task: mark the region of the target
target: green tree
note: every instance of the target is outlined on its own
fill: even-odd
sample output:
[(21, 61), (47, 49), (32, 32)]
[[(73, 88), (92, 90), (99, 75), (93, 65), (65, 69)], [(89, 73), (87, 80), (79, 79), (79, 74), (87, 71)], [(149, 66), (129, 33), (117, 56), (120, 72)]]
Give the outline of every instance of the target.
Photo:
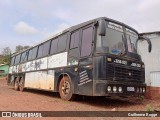
[(0, 64), (9, 64), (10, 62), (11, 49), (9, 47), (5, 47), (5, 49), (4, 47), (1, 53), (0, 60)]
[(19, 52), (23, 51), (23, 46), (22, 45), (18, 45), (17, 47), (16, 45), (15, 51), (16, 53)]
[(17, 45), (15, 49), (15, 53), (20, 52), (24, 50), (29, 48), (31, 46), (27, 46)]
[(30, 48), (30, 46), (23, 46), (23, 50)]

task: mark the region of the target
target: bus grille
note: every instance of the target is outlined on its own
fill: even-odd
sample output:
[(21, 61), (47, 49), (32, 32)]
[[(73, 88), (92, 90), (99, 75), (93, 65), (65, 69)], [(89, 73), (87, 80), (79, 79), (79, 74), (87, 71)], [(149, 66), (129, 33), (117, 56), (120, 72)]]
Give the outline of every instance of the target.
[(123, 81), (135, 82), (139, 81), (144, 82), (144, 70), (140, 69), (142, 68), (137, 69), (139, 68), (134, 68), (133, 70), (133, 67), (127, 66), (118, 65), (114, 64), (108, 64), (106, 78), (107, 76), (107, 80)]

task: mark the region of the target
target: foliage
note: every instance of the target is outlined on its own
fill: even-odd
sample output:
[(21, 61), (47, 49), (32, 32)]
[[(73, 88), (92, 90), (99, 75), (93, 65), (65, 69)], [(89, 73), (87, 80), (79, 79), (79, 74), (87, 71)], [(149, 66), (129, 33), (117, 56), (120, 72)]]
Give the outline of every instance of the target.
[(146, 108), (147, 108), (147, 112), (152, 112), (153, 110), (153, 109), (149, 103)]
[(8, 47), (7, 47), (3, 48), (3, 49), (0, 56), (0, 64), (9, 64), (10, 62), (11, 49)]
[(17, 53), (29, 48), (31, 46), (27, 46), (17, 45), (15, 49), (15, 53)]

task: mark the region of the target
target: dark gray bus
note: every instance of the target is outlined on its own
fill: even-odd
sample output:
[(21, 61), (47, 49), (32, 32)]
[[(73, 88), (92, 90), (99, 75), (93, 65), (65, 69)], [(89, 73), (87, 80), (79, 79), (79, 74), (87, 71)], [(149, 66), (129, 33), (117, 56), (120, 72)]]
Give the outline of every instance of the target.
[(151, 50), (151, 43), (149, 39), (139, 36), (138, 32), (132, 28), (122, 23), (105, 17), (101, 17), (96, 19), (85, 22), (67, 29), (47, 40), (26, 50), (11, 56), (11, 62), (9, 70), (8, 81), (8, 85), (13, 85), (15, 89), (22, 91), (26, 88), (31, 89), (48, 90), (46, 91), (58, 92), (63, 100), (73, 100), (75, 95), (96, 96), (135, 96), (144, 95), (146, 91), (145, 76), (145, 66), (137, 52), (137, 46), (138, 40), (147, 40), (149, 47), (149, 53)]

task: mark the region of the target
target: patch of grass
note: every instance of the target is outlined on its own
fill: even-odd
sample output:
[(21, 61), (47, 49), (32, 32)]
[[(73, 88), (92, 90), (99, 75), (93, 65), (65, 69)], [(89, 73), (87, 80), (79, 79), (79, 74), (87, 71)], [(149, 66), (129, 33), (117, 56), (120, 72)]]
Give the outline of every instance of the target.
[(153, 112), (153, 109), (151, 105), (149, 104), (146, 106), (147, 112)]

